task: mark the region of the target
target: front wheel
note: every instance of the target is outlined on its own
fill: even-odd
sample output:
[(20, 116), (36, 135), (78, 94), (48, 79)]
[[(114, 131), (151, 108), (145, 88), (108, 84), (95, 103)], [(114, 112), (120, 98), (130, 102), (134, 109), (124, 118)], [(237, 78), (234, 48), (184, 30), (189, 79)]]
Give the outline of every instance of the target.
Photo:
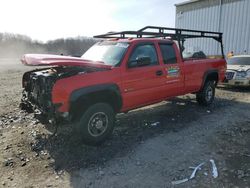
[(215, 94), (215, 85), (213, 81), (207, 81), (204, 85), (201, 91), (196, 94), (196, 98), (197, 102), (201, 105), (207, 106), (213, 103)]
[(92, 145), (97, 145), (101, 143), (111, 135), (113, 131), (115, 120), (115, 114), (113, 109), (109, 104), (103, 103), (97, 103), (92, 105), (85, 111), (80, 120), (79, 127), (81, 136), (85, 144), (86, 143)]

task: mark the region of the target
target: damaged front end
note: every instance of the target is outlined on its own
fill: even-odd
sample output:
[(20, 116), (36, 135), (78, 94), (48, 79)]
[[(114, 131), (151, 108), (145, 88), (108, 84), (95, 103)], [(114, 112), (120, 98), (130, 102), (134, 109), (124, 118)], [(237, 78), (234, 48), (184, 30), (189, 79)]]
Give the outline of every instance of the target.
[(28, 112), (32, 112), (35, 110), (39, 110), (48, 120), (53, 121), (61, 119), (68, 120), (68, 113), (59, 113), (57, 110), (61, 104), (52, 104), (52, 90), (54, 85), (56, 81), (60, 79), (65, 78), (79, 74), (83, 74), (88, 71), (84, 68), (79, 66), (56, 66), (58, 67), (53, 67), (33, 70), (33, 71), (26, 72), (23, 76), (22, 84), (24, 89), (23, 88), (23, 93), (20, 106), (22, 109)]
[[(45, 66), (45, 68), (38, 69), (24, 73), (22, 83), (24, 89), (20, 107), (28, 112), (32, 112), (35, 110), (39, 110), (47, 119), (52, 121), (62, 119), (70, 120), (68, 109), (65, 109), (67, 101), (61, 101), (56, 99), (64, 97), (64, 99), (68, 96), (70, 91), (66, 91), (66, 93), (63, 93), (64, 89), (64, 85), (60, 83), (60, 86), (55, 89), (57, 81), (66, 78), (76, 76), (76, 75), (94, 72), (106, 70), (111, 70), (111, 65), (106, 65), (102, 62), (87, 60), (81, 58), (77, 58), (68, 56), (63, 56), (43, 54), (26, 54), (22, 57), (21, 61), (24, 65), (29, 66)], [(56, 92), (56, 97), (54, 96)]]

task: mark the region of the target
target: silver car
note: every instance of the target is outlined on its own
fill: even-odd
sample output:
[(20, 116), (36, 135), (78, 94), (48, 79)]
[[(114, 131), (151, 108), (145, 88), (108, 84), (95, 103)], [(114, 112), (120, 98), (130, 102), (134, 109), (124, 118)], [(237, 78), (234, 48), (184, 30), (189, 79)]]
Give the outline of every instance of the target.
[(226, 77), (224, 81), (225, 86), (226, 85), (239, 86), (250, 86), (250, 55), (238, 55), (227, 59), (227, 66)]

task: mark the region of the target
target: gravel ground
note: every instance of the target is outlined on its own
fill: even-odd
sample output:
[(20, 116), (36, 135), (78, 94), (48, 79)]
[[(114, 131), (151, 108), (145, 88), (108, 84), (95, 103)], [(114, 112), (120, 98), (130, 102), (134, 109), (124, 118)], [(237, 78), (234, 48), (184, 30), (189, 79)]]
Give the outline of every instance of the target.
[[(15, 60), (1, 60), (0, 65), (0, 173), (0, 187), (138, 187), (250, 187), (250, 89), (230, 88), (220, 87), (216, 89), (216, 99), (213, 105), (206, 107), (202, 107), (197, 104), (193, 95), (187, 95), (175, 98), (171, 100), (132, 111), (126, 114), (118, 114), (117, 119), (117, 124), (112, 138), (100, 146), (94, 147), (81, 144), (80, 139), (73, 135), (71, 125), (61, 125), (56, 135), (53, 135), (54, 127), (38, 120), (36, 115), (20, 111), (18, 107), (21, 95), (21, 77), (24, 71), (30, 68), (18, 65)], [(172, 185), (173, 181), (189, 178), (193, 170), (189, 167), (195, 167), (203, 162), (205, 162), (194, 178), (184, 183), (177, 185)], [(210, 159), (214, 160), (218, 170), (218, 177), (213, 179)]]

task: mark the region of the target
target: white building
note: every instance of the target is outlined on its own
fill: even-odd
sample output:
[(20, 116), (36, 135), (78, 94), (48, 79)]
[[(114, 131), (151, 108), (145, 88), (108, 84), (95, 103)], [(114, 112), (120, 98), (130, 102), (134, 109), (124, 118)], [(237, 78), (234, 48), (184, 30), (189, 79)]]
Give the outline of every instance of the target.
[[(224, 51), (226, 55), (229, 51), (233, 51), (235, 55), (236, 54), (250, 54), (250, 0), (190, 0), (176, 5), (176, 23), (175, 21), (176, 28), (180, 28), (200, 30), (222, 32), (223, 34)], [(212, 55), (220, 54), (220, 49), (218, 45), (215, 41), (211, 40), (201, 41), (200, 39), (196, 39), (192, 41), (186, 42), (186, 49), (190, 51), (202, 49), (206, 54), (214, 54)]]

